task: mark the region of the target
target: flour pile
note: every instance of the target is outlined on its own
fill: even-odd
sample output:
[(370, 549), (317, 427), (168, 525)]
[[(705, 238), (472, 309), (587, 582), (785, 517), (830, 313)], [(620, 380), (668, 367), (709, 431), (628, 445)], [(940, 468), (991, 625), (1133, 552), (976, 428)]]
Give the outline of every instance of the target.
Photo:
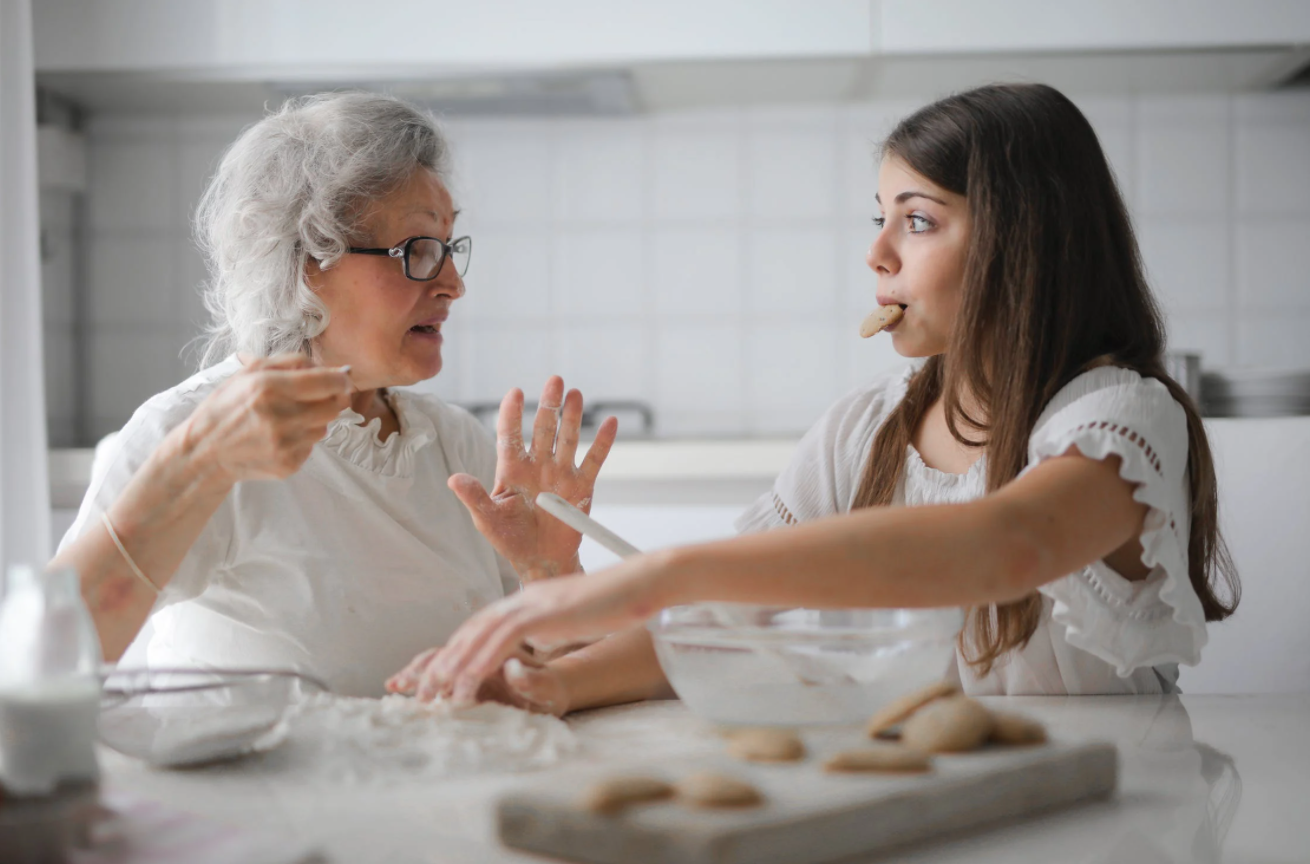
[(559, 719), (493, 703), (461, 707), (442, 701), (427, 703), (393, 694), (379, 700), (318, 694), (300, 703), (291, 719), (289, 738), (276, 756), (296, 773), (328, 780), (358, 782), (376, 779), (431, 778), (479, 772), (528, 770), (553, 764), (576, 749), (576, 740), (567, 725)]

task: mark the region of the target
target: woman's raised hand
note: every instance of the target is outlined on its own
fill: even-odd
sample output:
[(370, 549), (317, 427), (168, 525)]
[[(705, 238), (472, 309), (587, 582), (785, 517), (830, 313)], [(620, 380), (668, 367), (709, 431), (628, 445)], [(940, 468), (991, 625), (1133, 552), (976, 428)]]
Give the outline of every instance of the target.
[(544, 387), (534, 422), (531, 442), (526, 448), (522, 435), (523, 393), (515, 388), (502, 400), (497, 427), (497, 463), (494, 489), (489, 494), (477, 479), (467, 474), (452, 475), (448, 484), (470, 512), (477, 528), (515, 568), (525, 582), (578, 571), (577, 552), (582, 536), (535, 506), (536, 495), (544, 490), (558, 495), (584, 511), (589, 511), (596, 478), (617, 434), (617, 420), (611, 416), (602, 423), (581, 465), (576, 464), (584, 397), (575, 389), (565, 395), (563, 379), (553, 375)]
[(210, 394), (199, 406), (184, 425), (185, 448), (199, 457), (208, 459), (230, 482), (285, 478), (299, 469), (308, 458), (315, 443), (325, 437), (328, 425), (350, 402), (351, 386), (347, 367), (322, 367), (302, 355), (288, 354), (254, 360)]

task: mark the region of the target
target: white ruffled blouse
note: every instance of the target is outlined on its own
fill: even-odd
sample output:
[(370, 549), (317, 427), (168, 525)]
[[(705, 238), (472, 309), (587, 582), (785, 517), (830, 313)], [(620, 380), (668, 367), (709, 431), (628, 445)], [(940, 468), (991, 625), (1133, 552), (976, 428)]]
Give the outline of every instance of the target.
[[(475, 610), (518, 588), (517, 575), (475, 528), (466, 510), (445, 484), (451, 473), (470, 472), (490, 488), (496, 461), (493, 437), (469, 414), (430, 396), (395, 390), (388, 397), (401, 426), (385, 443), (378, 439), (379, 419), (362, 426), (363, 416), (345, 409), (299, 471), (287, 479), (239, 482), (212, 517), (155, 604), (147, 625), (124, 656), (123, 665), (294, 668), (320, 676), (338, 693), (357, 696), (382, 696), (385, 679), (420, 651), (442, 642)], [(241, 365), (231, 357), (146, 402), (120, 432), (112, 452), (100, 460), (80, 510), (61, 547), (92, 528), (160, 441)]]
[[(1075, 446), (1090, 459), (1120, 456), (1120, 476), (1136, 485), (1134, 497), (1149, 507), (1140, 539), (1149, 576), (1131, 583), (1100, 560), (1039, 588), (1044, 604), (1039, 626), (1026, 647), (1007, 653), (987, 676), (979, 678), (959, 654), (953, 671), (968, 693), (979, 695), (1153, 693), (1175, 691), (1179, 664), (1196, 665), (1207, 637), (1203, 609), (1188, 576), (1189, 493), (1187, 477), (1188, 433), (1185, 413), (1161, 383), (1120, 367), (1101, 367), (1078, 376), (1055, 396), (1039, 418), (1029, 443), (1028, 469)], [(752, 505), (736, 523), (740, 532), (762, 531), (849, 511), (877, 430), (904, 396), (915, 365), (881, 377), (844, 397), (808, 432), (772, 490)], [(962, 475), (930, 469), (912, 446), (892, 504), (908, 506), (968, 502), (986, 494), (985, 456)]]

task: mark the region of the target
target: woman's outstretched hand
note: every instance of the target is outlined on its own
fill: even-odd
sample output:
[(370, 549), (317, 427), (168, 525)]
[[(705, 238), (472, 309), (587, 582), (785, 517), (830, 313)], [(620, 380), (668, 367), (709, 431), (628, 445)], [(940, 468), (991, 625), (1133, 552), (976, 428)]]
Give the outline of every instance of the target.
[(522, 591), (479, 610), (455, 632), (445, 646), (424, 652), (387, 683), (389, 688), (399, 692), (415, 692), (421, 700), (450, 695), (456, 702), (470, 702), (484, 697), (484, 688), (504, 673), (514, 685), (513, 669), (503, 672), (506, 662), (516, 657), (522, 662), (522, 647), (529, 639), (536, 644), (558, 644), (594, 639), (641, 623), (661, 608), (679, 601), (667, 578), (662, 577), (664, 552), (629, 559), (612, 568), (587, 575), (572, 575), (525, 585)]
[(579, 570), (577, 552), (582, 536), (535, 506), (536, 494), (545, 491), (559, 495), (585, 512), (589, 511), (596, 478), (613, 444), (617, 430), (617, 420), (611, 416), (602, 423), (581, 465), (576, 464), (584, 397), (575, 389), (565, 395), (563, 379), (553, 375), (544, 387), (534, 422), (531, 442), (526, 447), (522, 437), (523, 393), (515, 388), (502, 400), (497, 427), (497, 463), (494, 488), (489, 494), (477, 479), (467, 474), (452, 475), (448, 484), (472, 515), (476, 527), (515, 568), (525, 583)]
[[(497, 673), (482, 681), (476, 694), (476, 702), (497, 702), (533, 712), (561, 716), (569, 711), (567, 690), (559, 674), (536, 655), (524, 648), (519, 648), (501, 667)], [(430, 701), (441, 694), (432, 679), (425, 676), (426, 669), (434, 660), (440, 649), (434, 648), (420, 653), (403, 669), (386, 682), (388, 692), (415, 696), (423, 701)]]

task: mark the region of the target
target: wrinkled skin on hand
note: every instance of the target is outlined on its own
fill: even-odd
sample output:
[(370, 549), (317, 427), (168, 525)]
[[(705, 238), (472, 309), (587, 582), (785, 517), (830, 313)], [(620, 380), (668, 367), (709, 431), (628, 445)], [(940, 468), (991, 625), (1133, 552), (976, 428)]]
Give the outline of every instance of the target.
[(533, 426), (532, 440), (525, 445), (522, 435), (523, 392), (515, 388), (502, 400), (497, 427), (497, 464), (494, 487), (489, 494), (477, 479), (467, 474), (452, 475), (448, 484), (469, 511), (477, 528), (512, 565), (526, 583), (580, 570), (577, 554), (582, 535), (534, 506), (537, 493), (551, 491), (583, 510), (589, 511), (596, 479), (617, 434), (617, 419), (605, 419), (580, 466), (576, 464), (584, 397), (575, 389), (565, 394), (563, 380), (555, 375), (546, 382)]
[(185, 446), (210, 460), (230, 482), (285, 478), (296, 472), (311, 455), (313, 446), (326, 435), (328, 426), (350, 402), (351, 385), (347, 368), (323, 367), (301, 354), (288, 354), (254, 360), (215, 389), (196, 409), (183, 426)]

